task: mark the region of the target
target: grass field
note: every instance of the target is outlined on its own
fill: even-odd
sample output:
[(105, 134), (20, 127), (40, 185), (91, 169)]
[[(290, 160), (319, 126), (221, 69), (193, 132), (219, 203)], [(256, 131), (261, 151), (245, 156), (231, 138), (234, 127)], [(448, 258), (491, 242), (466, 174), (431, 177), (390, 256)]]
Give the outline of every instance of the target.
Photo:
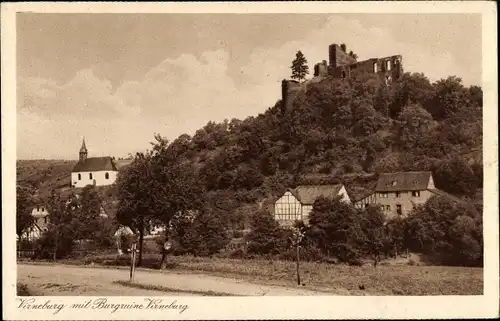
[[(481, 295), (483, 291), (483, 268), (476, 268), (437, 266), (397, 265), (361, 266), (363, 267), (336, 264), (301, 262), (300, 267), (301, 282), (305, 288), (319, 291), (360, 295)], [(268, 285), (294, 286), (297, 282), (296, 275), (296, 266), (294, 262), (272, 260), (250, 259), (203, 258), (184, 256), (173, 256), (168, 258), (169, 262), (168, 268), (172, 270), (235, 278)], [(83, 259), (61, 261), (61, 263), (81, 265), (90, 264), (109, 266), (126, 266), (130, 264), (129, 257), (123, 256), (119, 258), (115, 255), (103, 255), (99, 256), (90, 256)], [(161, 256), (154, 254), (147, 254), (144, 258), (142, 267), (158, 269)]]

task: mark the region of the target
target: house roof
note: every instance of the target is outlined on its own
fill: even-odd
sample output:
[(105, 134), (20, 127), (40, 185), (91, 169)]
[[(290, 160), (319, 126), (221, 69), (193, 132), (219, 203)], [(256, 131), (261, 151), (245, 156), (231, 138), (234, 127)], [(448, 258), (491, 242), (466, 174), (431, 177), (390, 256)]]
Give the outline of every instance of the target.
[(399, 172), (395, 173), (384, 173), (380, 174), (375, 188), (375, 192), (407, 191), (426, 190), (430, 179), (433, 173), (430, 172)]
[(444, 191), (437, 189), (427, 189), (434, 194), (441, 196), (447, 197), (457, 202), (461, 202), (463, 201), (459, 198)]
[(108, 157), (94, 157), (88, 158), (84, 161), (79, 161), (75, 166), (71, 172), (77, 172), (98, 171), (106, 171), (104, 170), (113, 171), (118, 171), (115, 164), (111, 157), (107, 156)]
[(338, 195), (343, 186), (342, 184), (338, 184), (334, 185), (303, 185), (299, 186), (294, 189), (290, 189), (290, 192), (303, 204), (312, 205), (315, 201), (315, 200), (321, 196), (328, 197), (332, 198)]

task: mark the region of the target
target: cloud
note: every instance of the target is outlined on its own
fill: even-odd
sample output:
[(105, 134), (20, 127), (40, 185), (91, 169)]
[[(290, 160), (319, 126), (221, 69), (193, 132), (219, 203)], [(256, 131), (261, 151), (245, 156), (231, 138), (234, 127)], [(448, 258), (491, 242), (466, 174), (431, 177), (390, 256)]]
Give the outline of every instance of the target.
[[(173, 59), (166, 59), (150, 70), (140, 79), (123, 82), (114, 92), (109, 81), (98, 77), (89, 69), (81, 70), (67, 83), (59, 85), (49, 79), (33, 78), (20, 78), (18, 86), (18, 150), (20, 158), (76, 158), (81, 137), (86, 136), (90, 152), (96, 155), (108, 155), (125, 156), (130, 152), (147, 149), (155, 131), (171, 139), (183, 133), (191, 134), (210, 120), (220, 121), (226, 118), (242, 118), (257, 114), (274, 105), (280, 97), (280, 81), (290, 75), (290, 65), (296, 51), (301, 49), (308, 60), (311, 72), (315, 63), (328, 58), (328, 47), (332, 42), (344, 43), (358, 54), (360, 60), (402, 53), (405, 71), (424, 72), (432, 81), (448, 76), (451, 71), (460, 75), (461, 68), (450, 52), (434, 53), (430, 47), (420, 43), (402, 42), (393, 38), (388, 30), (377, 28), (366, 28), (358, 21), (333, 16), (320, 28), (311, 31), (306, 37), (274, 47), (269, 46), (253, 48), (245, 65), (239, 67), (239, 73), (229, 72), (229, 53), (224, 50), (207, 51), (198, 57), (191, 54), (183, 54)], [(230, 75), (239, 74), (237, 79)]]

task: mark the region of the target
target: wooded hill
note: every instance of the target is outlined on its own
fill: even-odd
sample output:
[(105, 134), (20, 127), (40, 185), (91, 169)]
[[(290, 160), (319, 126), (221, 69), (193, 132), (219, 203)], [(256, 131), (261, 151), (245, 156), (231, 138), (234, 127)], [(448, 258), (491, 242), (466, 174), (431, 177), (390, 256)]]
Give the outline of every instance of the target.
[[(280, 100), (264, 113), (241, 120), (233, 119), (218, 123), (210, 122), (191, 136), (183, 134), (169, 144), (166, 150), (180, 163), (192, 165), (200, 185), (204, 187), (205, 196), (230, 212), (233, 228), (241, 228), (247, 225), (248, 214), (253, 214), (261, 205), (269, 204), (287, 188), (292, 188), (300, 184), (310, 184), (341, 182), (345, 184), (352, 199), (358, 199), (372, 189), (379, 172), (412, 171), (432, 170), (437, 187), (458, 197), (469, 198), (480, 205), (482, 200), (482, 89), (476, 86), (464, 87), (460, 79), (454, 76), (431, 83), (422, 73), (407, 74), (387, 88), (376, 75), (365, 74), (352, 79), (325, 78), (308, 86), (308, 90), (297, 97), (292, 110), (285, 113)], [(43, 190), (69, 185), (69, 174), (74, 163), (70, 161), (18, 161), (18, 183), (34, 185)]]

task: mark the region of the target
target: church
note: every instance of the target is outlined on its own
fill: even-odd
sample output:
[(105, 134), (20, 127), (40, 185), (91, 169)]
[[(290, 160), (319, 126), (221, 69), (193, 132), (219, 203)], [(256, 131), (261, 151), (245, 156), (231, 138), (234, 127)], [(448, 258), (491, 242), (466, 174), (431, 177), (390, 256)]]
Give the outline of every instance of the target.
[(110, 157), (88, 157), (88, 153), (84, 138), (82, 144), (79, 154), (79, 160), (73, 169), (71, 175), (71, 186), (77, 188), (82, 188), (88, 185), (101, 186), (112, 185), (116, 180), (118, 171), (114, 160)]

